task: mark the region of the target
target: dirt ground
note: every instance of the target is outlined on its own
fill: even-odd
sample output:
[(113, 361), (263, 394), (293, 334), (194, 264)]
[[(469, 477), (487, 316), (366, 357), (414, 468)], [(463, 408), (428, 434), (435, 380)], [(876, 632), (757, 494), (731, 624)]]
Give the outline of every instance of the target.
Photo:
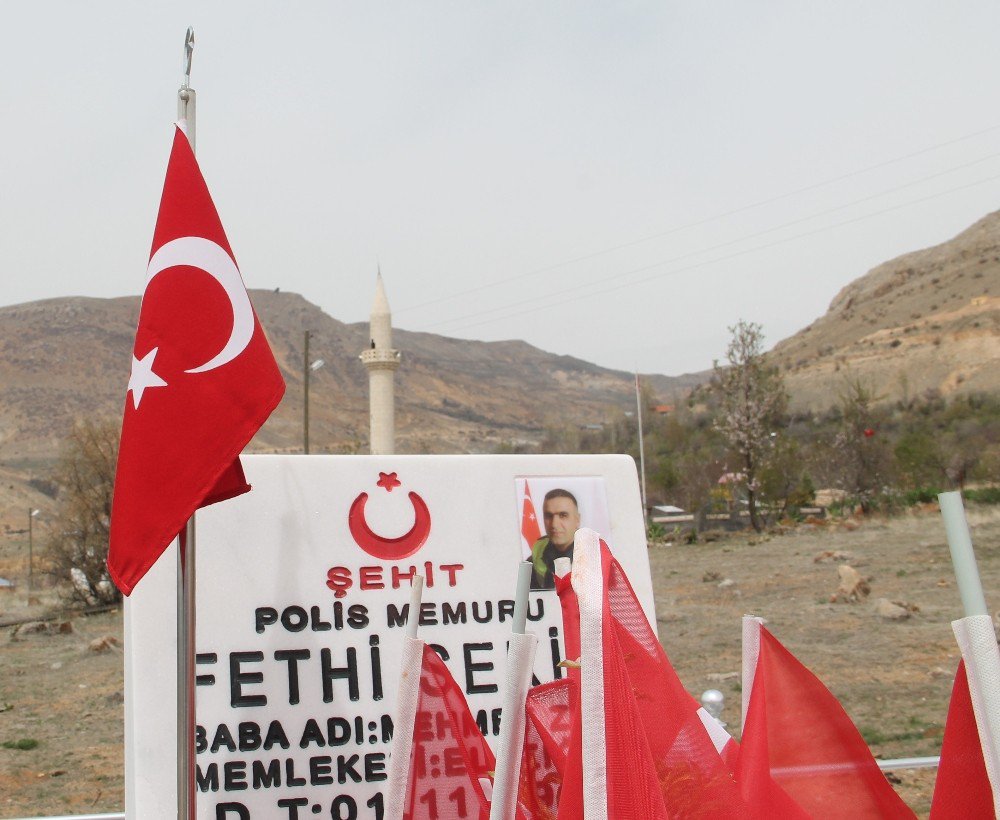
[[(89, 617), (72, 617), (72, 632), (34, 633), (12, 641), (13, 628), (0, 629), (0, 818), (122, 811), (124, 804), (123, 750), (123, 657), (119, 646), (97, 651), (89, 649), (90, 643), (112, 635), (120, 643), (122, 639), (122, 618), (120, 610)], [(33, 610), (7, 607), (0, 620), (29, 615)], [(4, 748), (23, 740), (38, 742), (33, 749)]]
[[(856, 723), (877, 757), (889, 758), (936, 755), (939, 751), (950, 690), (959, 655), (949, 623), (962, 614), (940, 516), (933, 507), (890, 520), (805, 525), (769, 536), (728, 535), (705, 544), (652, 544), (650, 553), (660, 637), (687, 688), (695, 695), (714, 687), (727, 696), (723, 718), (738, 736), (740, 725), (740, 617), (747, 612), (765, 617), (772, 632), (833, 691)], [(121, 811), (124, 804), (123, 753), (122, 653), (117, 646), (94, 652), (90, 642), (110, 636), (122, 640), (121, 612), (71, 618), (72, 631), (28, 634), (12, 641), (12, 627), (0, 628), (0, 818)], [(1000, 582), (1000, 509), (972, 508), (968, 511), (987, 598), (997, 605)], [(823, 552), (850, 552), (849, 563), (870, 581), (871, 595), (859, 603), (830, 603), (838, 584), (838, 562), (814, 560)], [(920, 816), (928, 815), (934, 770), (895, 772), (896, 788)], [(886, 621), (874, 614), (874, 601), (881, 597), (918, 607), (908, 620)], [(0, 595), (0, 624), (32, 614), (17, 592)], [(37, 741), (33, 749), (6, 748), (22, 740)]]
[[(740, 725), (741, 617), (745, 612), (766, 618), (769, 630), (833, 691), (879, 758), (891, 758), (939, 755), (947, 705), (960, 654), (949, 623), (963, 615), (941, 519), (936, 506), (893, 519), (798, 527), (786, 534), (749, 538), (744, 534), (709, 544), (652, 547), (651, 560), (660, 638), (687, 689), (697, 695), (710, 687), (721, 690), (727, 698), (723, 718), (738, 736)], [(967, 511), (987, 600), (1000, 605), (1000, 509), (971, 509)], [(871, 594), (860, 603), (830, 603), (839, 582), (837, 561), (815, 562), (820, 553), (838, 551), (852, 554), (849, 563), (870, 581)], [(928, 816), (935, 770), (895, 771), (896, 789), (920, 816)], [(882, 597), (920, 608), (907, 620), (887, 621), (874, 614), (874, 601)], [(720, 589), (719, 583), (728, 578), (736, 583)], [(721, 580), (704, 581), (717, 573)]]

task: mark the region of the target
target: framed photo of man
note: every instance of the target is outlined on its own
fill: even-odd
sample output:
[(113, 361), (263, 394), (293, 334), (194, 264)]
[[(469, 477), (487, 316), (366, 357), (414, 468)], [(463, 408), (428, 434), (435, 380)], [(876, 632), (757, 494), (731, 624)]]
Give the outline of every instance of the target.
[(604, 477), (586, 476), (520, 476), (515, 479), (516, 484), (523, 558), (533, 564), (531, 589), (536, 590), (554, 589), (554, 563), (557, 558), (564, 557), (572, 560), (575, 531), (581, 527), (587, 527), (610, 539), (610, 519)]

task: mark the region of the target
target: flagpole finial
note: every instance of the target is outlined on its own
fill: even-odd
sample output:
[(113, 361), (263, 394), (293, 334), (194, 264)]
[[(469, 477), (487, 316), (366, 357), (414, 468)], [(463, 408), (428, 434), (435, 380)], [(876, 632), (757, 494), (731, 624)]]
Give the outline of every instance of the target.
[(195, 38), (193, 26), (189, 26), (186, 32), (184, 44), (184, 71), (182, 84), (178, 91), (178, 110), (177, 119), (187, 137), (193, 151), (195, 150), (196, 118), (196, 91), (190, 87), (190, 78)]
[(190, 79), (194, 45), (195, 42), (193, 26), (189, 26), (185, 35), (184, 50), (184, 77), (182, 86), (182, 90), (187, 90), (190, 86)]

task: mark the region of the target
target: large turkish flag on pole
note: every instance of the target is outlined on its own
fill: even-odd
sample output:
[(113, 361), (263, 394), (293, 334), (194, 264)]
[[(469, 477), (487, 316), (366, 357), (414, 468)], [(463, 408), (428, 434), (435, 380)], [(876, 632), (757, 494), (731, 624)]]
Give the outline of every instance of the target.
[(250, 301), (215, 208), (186, 135), (179, 127), (175, 134), (157, 220), (136, 336), (126, 397), (112, 511), (108, 565), (113, 582), (127, 596), (198, 508), (249, 491), (238, 456), (280, 401), (286, 387)]

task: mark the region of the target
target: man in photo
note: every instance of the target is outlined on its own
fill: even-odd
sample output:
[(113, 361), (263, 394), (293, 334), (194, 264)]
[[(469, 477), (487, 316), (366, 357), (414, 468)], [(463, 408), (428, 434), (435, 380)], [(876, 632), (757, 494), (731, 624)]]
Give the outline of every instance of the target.
[(563, 557), (572, 559), (575, 533), (581, 522), (578, 504), (574, 495), (565, 489), (557, 488), (545, 493), (543, 504), (543, 519), (545, 534), (532, 545), (531, 556), (533, 567), (531, 588), (537, 590), (554, 589), (554, 563), (557, 558)]

